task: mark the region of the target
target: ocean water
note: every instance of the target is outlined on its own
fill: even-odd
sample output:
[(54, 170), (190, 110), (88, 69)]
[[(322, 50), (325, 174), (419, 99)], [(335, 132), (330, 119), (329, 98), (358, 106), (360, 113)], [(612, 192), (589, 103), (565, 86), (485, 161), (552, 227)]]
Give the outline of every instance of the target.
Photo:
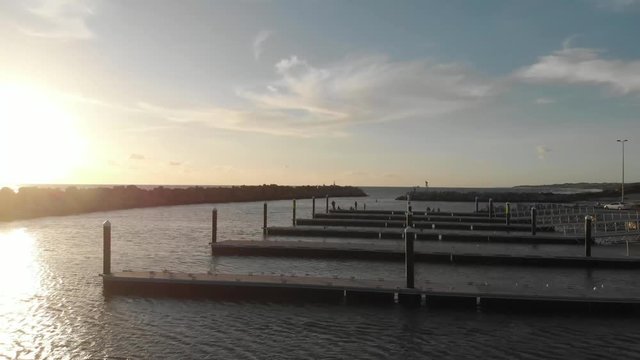
[[(100, 274), (102, 263), (102, 222), (109, 219), (113, 225), (113, 270), (163, 270), (197, 272), (257, 272), (308, 275), (402, 279), (403, 264), (365, 261), (210, 256), (210, 212), (213, 207), (218, 208), (218, 240), (261, 240), (262, 203), (245, 203), (178, 206), (105, 212), (0, 223), (0, 359), (94, 359), (117, 358), (149, 359), (339, 359), (496, 358), (500, 359), (577, 358), (640, 358), (639, 317), (572, 313), (513, 313), (442, 309), (310, 304), (282, 304), (254, 301), (233, 302), (125, 297), (103, 298)], [(417, 267), (417, 279), (429, 276), (447, 281), (490, 279), (497, 281), (506, 276), (526, 278), (534, 270), (523, 268), (508, 274), (470, 267), (447, 268), (422, 264)], [(370, 209), (403, 208), (406, 203), (392, 200), (408, 188), (365, 188), (370, 197), (335, 199), (336, 204), (346, 209), (356, 201)], [(291, 221), (291, 201), (274, 201), (269, 203), (269, 225), (288, 225)], [(472, 203), (416, 203), (413, 208), (436, 207), (453, 211), (470, 211)], [(299, 200), (298, 217), (310, 217), (311, 200)], [(563, 274), (541, 271), (543, 281), (561, 281)], [(588, 281), (607, 283), (607, 272), (595, 272)], [(324, 199), (318, 199), (316, 206), (319, 212), (324, 208)], [(630, 273), (631, 279), (640, 278), (640, 273)]]

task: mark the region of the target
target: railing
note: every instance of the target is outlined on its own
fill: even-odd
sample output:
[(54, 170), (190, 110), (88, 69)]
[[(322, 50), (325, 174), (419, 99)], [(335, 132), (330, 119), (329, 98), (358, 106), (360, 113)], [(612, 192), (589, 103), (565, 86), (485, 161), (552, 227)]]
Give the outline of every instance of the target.
[(537, 213), (537, 226), (544, 226), (553, 227), (556, 232), (572, 236), (584, 234), (585, 216), (593, 216), (593, 235), (597, 242), (603, 244), (633, 242), (640, 242), (640, 212), (624, 210), (606, 210), (592, 206), (577, 206), (569, 204), (514, 204), (511, 208), (511, 215), (512, 219), (530, 218), (531, 208), (535, 206)]

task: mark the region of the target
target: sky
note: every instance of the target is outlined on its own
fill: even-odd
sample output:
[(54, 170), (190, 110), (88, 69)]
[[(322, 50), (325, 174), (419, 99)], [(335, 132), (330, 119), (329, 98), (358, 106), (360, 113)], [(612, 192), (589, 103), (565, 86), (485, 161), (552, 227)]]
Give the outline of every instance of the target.
[(52, 183), (71, 184), (327, 184), (383, 186), (448, 186), (485, 187), (574, 182), (621, 182), (622, 144), (615, 140), (625, 138), (625, 182), (640, 181), (640, 166), (636, 157), (640, 144), (640, 0), (440, 1), (236, 0), (232, 1), (0, 0), (0, 184)]

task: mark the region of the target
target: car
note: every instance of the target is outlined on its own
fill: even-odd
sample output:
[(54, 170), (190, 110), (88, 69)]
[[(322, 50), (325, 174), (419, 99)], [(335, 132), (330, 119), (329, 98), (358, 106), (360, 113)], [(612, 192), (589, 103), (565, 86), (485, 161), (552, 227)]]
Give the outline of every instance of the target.
[(604, 205), (604, 209), (613, 210), (627, 210), (631, 208), (631, 207), (628, 203), (622, 202), (614, 202), (616, 203), (612, 203)]

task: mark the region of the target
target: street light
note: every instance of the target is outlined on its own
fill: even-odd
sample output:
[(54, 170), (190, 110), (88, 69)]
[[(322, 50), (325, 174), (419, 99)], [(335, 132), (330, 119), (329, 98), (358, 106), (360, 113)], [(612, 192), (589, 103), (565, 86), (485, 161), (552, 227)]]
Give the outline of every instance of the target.
[(617, 142), (620, 142), (622, 145), (622, 177), (621, 196), (621, 202), (624, 202), (624, 143), (628, 141), (627, 139), (621, 140), (622, 139), (617, 139)]

